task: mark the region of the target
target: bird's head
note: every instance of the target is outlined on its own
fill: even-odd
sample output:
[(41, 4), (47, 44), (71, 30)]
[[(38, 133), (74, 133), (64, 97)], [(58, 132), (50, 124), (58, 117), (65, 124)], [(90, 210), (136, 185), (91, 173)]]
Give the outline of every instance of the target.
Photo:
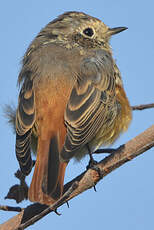
[(115, 34), (119, 33), (127, 29), (126, 27), (122, 27), (110, 28), (107, 26), (100, 20), (94, 17), (93, 17), (81, 12), (66, 12), (58, 17), (58, 18), (52, 21), (43, 29), (41, 31), (38, 35), (38, 38), (42, 37), (41, 38), (45, 41), (52, 42), (52, 41), (61, 43), (66, 45), (66, 43), (69, 49), (73, 46), (79, 46), (89, 48), (102, 47), (107, 48), (110, 37)]

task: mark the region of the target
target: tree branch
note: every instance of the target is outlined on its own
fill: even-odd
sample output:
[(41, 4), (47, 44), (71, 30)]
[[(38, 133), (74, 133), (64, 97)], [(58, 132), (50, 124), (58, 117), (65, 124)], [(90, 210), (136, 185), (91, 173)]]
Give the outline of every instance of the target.
[(152, 108), (154, 108), (154, 103), (150, 103), (152, 104), (144, 104), (133, 106), (131, 106), (132, 110), (142, 110)]
[(0, 210), (6, 211), (10, 211), (21, 212), (22, 210), (22, 208), (18, 207), (6, 206), (0, 205)]
[[(48, 206), (39, 204), (40, 203), (35, 203), (27, 207), (23, 210), (17, 215), (10, 219), (6, 222), (0, 225), (0, 230), (15, 230), (24, 229), (37, 221), (63, 204), (74, 197), (87, 190), (91, 188), (101, 179), (96, 171), (90, 169), (84, 172), (68, 183), (64, 187), (64, 194), (56, 203), (49, 207)], [(106, 157), (101, 161), (97, 165), (100, 169), (103, 175), (103, 177), (107, 175), (111, 172), (125, 163), (131, 160), (154, 146), (154, 124), (152, 126), (125, 144), (121, 146), (110, 155)]]

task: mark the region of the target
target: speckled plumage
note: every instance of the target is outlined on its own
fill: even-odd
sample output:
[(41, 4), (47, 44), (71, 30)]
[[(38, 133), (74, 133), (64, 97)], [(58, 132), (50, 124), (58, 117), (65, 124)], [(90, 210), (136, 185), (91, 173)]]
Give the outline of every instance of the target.
[(77, 12), (67, 12), (48, 24), (45, 28), (43, 28), (28, 48), (23, 60), (23, 65), (17, 82), (21, 85), (21, 90), (19, 96), (19, 101), (16, 116), (16, 154), (22, 171), (26, 175), (30, 173), (32, 167), (32, 163), (30, 151), (31, 147), (31, 137), (34, 133), (38, 140), (37, 149), (37, 158), (33, 177), (29, 192), (29, 199), (32, 201), (48, 204), (52, 203), (61, 196), (63, 189), (63, 183), (66, 165), (73, 156), (79, 159), (88, 152), (87, 144), (92, 152), (102, 145), (110, 144), (114, 142), (121, 132), (127, 130), (129, 124), (131, 119), (131, 109), (123, 87), (120, 72), (112, 56), (112, 52), (109, 43), (109, 39), (114, 34), (120, 32), (127, 28), (121, 27), (111, 29), (98, 19), (92, 17), (83, 13)]

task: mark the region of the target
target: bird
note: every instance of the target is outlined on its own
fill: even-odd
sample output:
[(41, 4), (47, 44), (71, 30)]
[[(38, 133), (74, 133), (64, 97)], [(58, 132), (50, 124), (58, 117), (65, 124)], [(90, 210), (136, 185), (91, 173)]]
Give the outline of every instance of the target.
[(33, 168), (33, 163), (31, 155), (32, 141), (34, 138), (37, 153), (34, 171), (32, 179), (28, 193), (28, 197), (31, 202), (38, 202), (42, 204), (51, 205), (61, 197), (63, 193), (65, 171), (69, 161), (73, 158), (79, 160), (87, 154), (89, 154), (92, 161), (92, 153), (96, 151), (99, 147), (112, 144), (119, 136), (123, 132), (127, 130), (132, 118), (131, 108), (124, 89), (120, 71), (113, 57), (110, 41), (111, 36), (128, 29), (125, 27), (119, 27), (111, 28), (106, 25), (99, 19), (82, 12), (70, 11), (59, 16), (55, 19), (47, 24), (38, 34), (32, 42), (23, 56), (22, 65), (18, 78), (18, 84), (20, 89), (15, 117), (16, 145), (16, 156), (23, 174), (28, 176)]

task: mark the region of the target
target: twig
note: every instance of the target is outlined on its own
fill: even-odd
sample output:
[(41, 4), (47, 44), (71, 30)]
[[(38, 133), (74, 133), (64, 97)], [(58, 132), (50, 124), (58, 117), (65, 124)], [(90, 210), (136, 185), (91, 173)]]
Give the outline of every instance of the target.
[(133, 106), (131, 106), (132, 110), (142, 110), (152, 108), (154, 108), (154, 103), (150, 103), (152, 104), (144, 104)]
[(0, 206), (0, 210), (6, 211), (10, 211), (21, 212), (22, 210), (22, 208), (18, 207), (5, 206), (1, 205)]
[(105, 148), (103, 149), (99, 149), (94, 152), (94, 154), (99, 154), (106, 153), (107, 155), (107, 153), (110, 154), (111, 154), (118, 150), (120, 148)]

